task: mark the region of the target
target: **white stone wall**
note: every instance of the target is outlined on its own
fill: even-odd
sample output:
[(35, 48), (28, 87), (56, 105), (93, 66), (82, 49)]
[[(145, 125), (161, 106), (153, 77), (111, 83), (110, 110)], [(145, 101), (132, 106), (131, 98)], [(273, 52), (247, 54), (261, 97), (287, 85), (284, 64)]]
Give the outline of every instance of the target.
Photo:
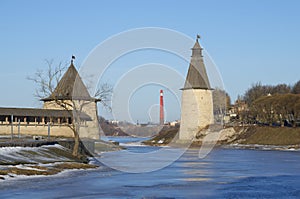
[[(65, 110), (63, 108), (54, 101), (46, 101), (45, 103), (44, 101), (43, 108), (44, 109), (52, 109), (61, 110)], [(67, 103), (69, 103), (68, 100)], [(71, 108), (70, 109), (71, 111)]]
[(183, 91), (182, 95), (181, 114), (181, 121), (179, 135), (179, 140), (192, 140), (198, 131), (202, 128), (210, 124), (214, 124), (213, 110), (212, 91), (203, 89), (188, 89)]
[[(48, 136), (48, 125), (21, 125), (20, 128), (20, 134), (23, 135), (40, 135), (46, 137)], [(74, 137), (73, 132), (68, 126), (60, 125), (50, 126), (50, 136), (65, 137)], [(9, 124), (7, 125), (0, 125), (0, 135), (11, 135), (11, 125)], [(13, 125), (13, 132), (14, 136), (18, 136), (18, 125)]]
[(86, 123), (87, 127), (85, 128), (81, 128), (80, 131), (80, 137), (84, 138), (99, 139), (100, 139), (100, 130), (99, 126), (97, 109), (97, 105), (95, 102), (91, 102), (89, 103), (83, 107), (83, 112), (90, 116), (92, 120), (93, 121), (87, 121)]

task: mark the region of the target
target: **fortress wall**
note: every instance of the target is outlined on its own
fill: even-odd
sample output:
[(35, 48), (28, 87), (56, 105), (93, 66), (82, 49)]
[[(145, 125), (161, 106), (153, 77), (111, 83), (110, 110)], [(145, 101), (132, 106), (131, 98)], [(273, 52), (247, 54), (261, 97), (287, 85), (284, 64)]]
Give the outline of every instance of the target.
[[(20, 128), (20, 134), (23, 135), (35, 135), (48, 136), (48, 125), (21, 125)], [(50, 136), (56, 136), (69, 137), (73, 137), (73, 132), (68, 126), (64, 126), (63, 125), (59, 126), (51, 126), (50, 129)], [(10, 124), (8, 125), (0, 125), (0, 135), (11, 135), (11, 126)], [(13, 128), (13, 132), (14, 136), (17, 136), (18, 134), (18, 125), (14, 125)]]

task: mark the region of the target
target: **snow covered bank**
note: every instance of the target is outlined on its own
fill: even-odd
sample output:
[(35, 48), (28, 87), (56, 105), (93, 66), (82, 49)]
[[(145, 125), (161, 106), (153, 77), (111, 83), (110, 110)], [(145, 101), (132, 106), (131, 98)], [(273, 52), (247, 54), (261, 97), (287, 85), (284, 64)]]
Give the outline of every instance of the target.
[(47, 175), (53, 175), (59, 173), (64, 170), (69, 169), (83, 169), (94, 168), (98, 166), (81, 163), (79, 159), (74, 158), (70, 150), (57, 144), (53, 145), (46, 145), (39, 147), (0, 147), (0, 179), (5, 180), (3, 179), (13, 178), (17, 176), (24, 176)]

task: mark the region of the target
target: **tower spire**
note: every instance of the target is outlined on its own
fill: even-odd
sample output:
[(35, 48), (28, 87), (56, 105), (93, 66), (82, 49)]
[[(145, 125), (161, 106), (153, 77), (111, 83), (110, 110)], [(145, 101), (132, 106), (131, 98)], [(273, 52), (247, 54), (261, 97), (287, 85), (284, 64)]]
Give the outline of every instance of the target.
[(200, 45), (198, 40), (201, 36), (197, 35), (195, 44), (192, 48), (192, 54), (191, 59), (185, 84), (183, 90), (186, 89), (211, 89), (206, 70), (204, 63), (202, 52), (202, 48), (203, 49)]

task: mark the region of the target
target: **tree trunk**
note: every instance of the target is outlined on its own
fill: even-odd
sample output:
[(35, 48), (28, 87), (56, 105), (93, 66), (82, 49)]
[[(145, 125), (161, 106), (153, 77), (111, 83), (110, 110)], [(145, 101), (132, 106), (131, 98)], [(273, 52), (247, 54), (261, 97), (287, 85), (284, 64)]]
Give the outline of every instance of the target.
[(73, 153), (71, 154), (75, 157), (78, 157), (79, 145), (80, 142), (79, 137), (79, 133), (78, 132), (74, 132), (74, 142)]
[[(75, 157), (78, 157), (79, 155), (78, 151), (79, 153), (80, 136), (79, 138), (80, 123), (77, 122), (75, 118), (75, 117), (74, 115), (73, 121), (73, 125), (74, 141), (74, 146), (72, 155)], [(77, 115), (76, 116), (77, 118)], [(77, 119), (78, 121), (78, 118)]]

